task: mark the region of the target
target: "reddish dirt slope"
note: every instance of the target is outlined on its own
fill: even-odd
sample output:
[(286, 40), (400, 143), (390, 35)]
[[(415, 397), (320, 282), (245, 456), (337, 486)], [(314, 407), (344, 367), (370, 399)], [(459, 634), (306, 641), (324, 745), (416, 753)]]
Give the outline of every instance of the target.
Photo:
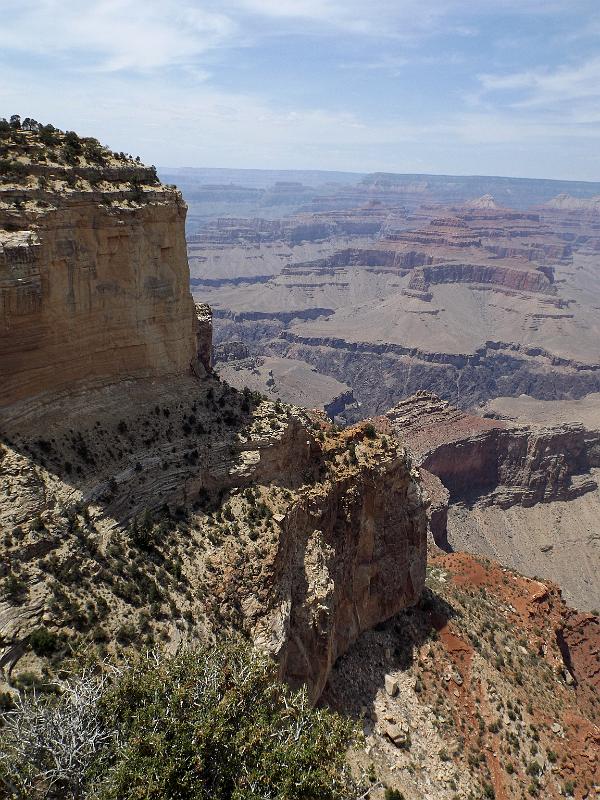
[[(430, 555), (428, 588), (418, 608), (404, 613), (364, 637), (335, 667), (324, 699), (336, 707), (363, 718), (367, 748), (352, 758), (355, 765), (376, 776), (370, 797), (382, 799), (386, 786), (403, 792), (406, 798), (456, 799), (486, 797), (501, 800), (574, 797), (578, 800), (596, 798), (600, 780), (600, 698), (598, 693), (600, 632), (597, 616), (575, 613), (565, 605), (557, 585), (520, 576), (494, 562), (464, 553), (443, 554), (437, 550)], [(385, 677), (397, 682), (398, 692), (392, 697), (385, 689)], [(408, 731), (404, 739), (391, 739), (401, 728)]]

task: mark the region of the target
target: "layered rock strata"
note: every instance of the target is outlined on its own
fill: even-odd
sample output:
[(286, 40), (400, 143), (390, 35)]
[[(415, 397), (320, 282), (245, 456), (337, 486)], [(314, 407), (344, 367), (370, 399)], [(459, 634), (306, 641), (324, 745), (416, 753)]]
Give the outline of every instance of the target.
[[(593, 217), (583, 219), (584, 212), (549, 209), (525, 212), (501, 207), (486, 198), (480, 203), (446, 209), (430, 205), (403, 217), (391, 211), (378, 235), (362, 240), (356, 238), (338, 248), (333, 238), (322, 244), (323, 255), (307, 258), (281, 244), (282, 259), (276, 274), (262, 277), (260, 285), (245, 282), (229, 256), (211, 264), (214, 285), (206, 288), (215, 311), (215, 334), (217, 342), (242, 341), (257, 355), (303, 361), (322, 375), (349, 384), (359, 405), (342, 414), (347, 422), (382, 413), (400, 399), (424, 388), (467, 410), (500, 395), (518, 397), (522, 392), (541, 400), (579, 398), (600, 388), (600, 367), (596, 342), (598, 294), (594, 243), (598, 235)], [(253, 264), (252, 270), (264, 270), (268, 254), (248, 251), (244, 265)], [(226, 267), (228, 286), (215, 284)]]
[(43, 625), (66, 647), (84, 635), (114, 654), (122, 645), (150, 646), (157, 636), (174, 646), (240, 626), (279, 661), (281, 677), (308, 685), (312, 700), (318, 698), (334, 660), (366, 629), (418, 600), (425, 579), (426, 505), (418, 477), (405, 450), (359, 429), (343, 435), (325, 418), (224, 384), (211, 372), (211, 310), (204, 304), (192, 305), (183, 231), (186, 210), (179, 193), (156, 184), (153, 171), (101, 148), (97, 142), (52, 130), (48, 146), (37, 131), (5, 134), (2, 147), (14, 158), (1, 192), (2, 282), (0, 453), (0, 519), (3, 547), (0, 575), (0, 667), (13, 678), (21, 668), (41, 668), (28, 642), (31, 632)]
[[(105, 150), (100, 164), (88, 163), (83, 154), (76, 164), (58, 164), (58, 154), (46, 151), (34, 132), (21, 132), (10, 148), (20, 169), (1, 176), (0, 188), (0, 407), (24, 398), (129, 379), (156, 378), (186, 374), (196, 359), (194, 306), (189, 291), (184, 231), (186, 207), (179, 192), (159, 185), (154, 171), (131, 161), (117, 159)], [(31, 161), (44, 156), (45, 162)]]
[(492, 557), (524, 573), (545, 575), (561, 585), (569, 601), (577, 607), (594, 608), (600, 595), (598, 579), (600, 564), (593, 519), (600, 505), (599, 476), (599, 457), (600, 431), (586, 429), (582, 424), (566, 423), (526, 426), (499, 420), (486, 419), (459, 411), (430, 393), (420, 392), (396, 405), (385, 417), (420, 466), (431, 500), (429, 530), (441, 549), (471, 550)]
[(554, 500), (568, 500), (599, 487), (589, 474), (591, 468), (599, 466), (596, 447), (600, 439), (600, 433), (589, 433), (582, 425), (572, 424), (536, 428), (512, 426), (500, 421), (485, 419), (459, 411), (430, 393), (420, 392), (396, 405), (387, 415), (398, 434), (408, 445), (418, 464), (438, 477), (449, 491), (451, 499), (473, 499), (506, 507), (516, 504), (527, 505)]

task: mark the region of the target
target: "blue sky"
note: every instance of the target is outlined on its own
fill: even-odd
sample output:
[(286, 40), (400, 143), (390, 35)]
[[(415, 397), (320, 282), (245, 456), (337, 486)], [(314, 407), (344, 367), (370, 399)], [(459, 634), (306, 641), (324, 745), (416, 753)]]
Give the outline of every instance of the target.
[(600, 180), (600, 0), (205, 0), (0, 0), (0, 116), (16, 112), (100, 138), (114, 149), (128, 151), (160, 166), (204, 166), (484, 174)]

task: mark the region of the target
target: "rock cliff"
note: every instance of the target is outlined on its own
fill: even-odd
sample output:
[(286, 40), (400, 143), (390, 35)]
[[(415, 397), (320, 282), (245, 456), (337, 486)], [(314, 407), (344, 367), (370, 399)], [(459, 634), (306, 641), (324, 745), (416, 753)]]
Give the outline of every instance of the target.
[(359, 428), (334, 437), (327, 423), (320, 427), (328, 468), (318, 481), (301, 487), (293, 498), (284, 493), (271, 500), (274, 524), (272, 534), (255, 543), (229, 540), (216, 556), (219, 563), (214, 591), (220, 617), (237, 619), (256, 641), (278, 657), (282, 674), (295, 685), (307, 683), (313, 699), (319, 697), (333, 663), (363, 632), (418, 600), (425, 578), (425, 524), (424, 501), (415, 472), (406, 461), (405, 453), (380, 440), (368, 439)]
[(420, 392), (396, 405), (387, 415), (398, 433), (409, 446), (421, 467), (439, 477), (450, 492), (451, 499), (477, 499), (507, 507), (515, 504), (530, 505), (540, 502), (571, 499), (583, 493), (597, 489), (597, 485), (589, 474), (592, 467), (598, 466), (596, 449), (600, 434), (594, 435), (584, 429), (583, 425), (571, 424), (535, 428), (511, 425), (498, 421), (485, 419), (459, 411), (430, 393)]
[(33, 396), (137, 378), (156, 378), (187, 374), (196, 358), (194, 306), (189, 291), (184, 229), (186, 208), (179, 191), (159, 185), (154, 170), (101, 148), (92, 140), (73, 139), (55, 131), (47, 144), (35, 131), (20, 131), (4, 144), (4, 168), (0, 180), (0, 407)]
[(593, 527), (588, 522), (600, 500), (598, 479), (600, 431), (587, 429), (581, 424), (563, 422), (552, 425), (520, 425), (500, 420), (487, 419), (462, 412), (428, 392), (420, 392), (396, 405), (386, 416), (402, 443), (407, 446), (421, 470), (431, 499), (430, 530), (436, 543), (443, 549), (464, 549), (490, 556), (526, 574), (544, 575), (559, 583), (569, 600), (578, 607), (594, 607), (600, 594), (598, 579), (599, 562)]
[(42, 626), (50, 632), (56, 650), (64, 653), (83, 638), (114, 655), (124, 646), (152, 646), (158, 637), (171, 647), (241, 627), (278, 660), (282, 677), (308, 685), (312, 699), (318, 698), (333, 663), (362, 631), (417, 601), (425, 580), (426, 504), (418, 476), (404, 450), (361, 429), (342, 434), (323, 416), (271, 401), (248, 389), (239, 391), (221, 382), (211, 369), (211, 312), (207, 305), (191, 303), (183, 230), (186, 208), (176, 190), (158, 185), (153, 172), (124, 155), (111, 154), (92, 141), (53, 130), (12, 132), (3, 146), (10, 156), (0, 195), (2, 319), (0, 330), (0, 522), (3, 546), (0, 567), (0, 666), (6, 679), (17, 680), (21, 669), (37, 671), (44, 662), (29, 645), (31, 632)]

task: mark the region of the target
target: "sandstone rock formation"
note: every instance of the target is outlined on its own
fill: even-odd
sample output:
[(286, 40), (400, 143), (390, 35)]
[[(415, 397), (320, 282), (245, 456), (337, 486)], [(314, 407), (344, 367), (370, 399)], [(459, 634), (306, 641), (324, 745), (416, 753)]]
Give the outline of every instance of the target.
[(21, 141), (12, 145), (21, 172), (3, 176), (0, 191), (0, 405), (42, 394), (136, 378), (157, 378), (186, 374), (195, 360), (193, 304), (189, 293), (184, 236), (185, 206), (179, 192), (159, 185), (153, 170), (106, 155), (100, 164), (89, 163), (83, 155), (77, 165), (60, 164), (51, 152), (43, 163), (31, 161), (45, 151), (34, 132), (21, 132)]
[(313, 700), (318, 697), (334, 660), (366, 629), (417, 600), (425, 580), (426, 503), (406, 452), (385, 440), (368, 438), (361, 429), (343, 435), (325, 419), (222, 383), (211, 371), (211, 310), (204, 304), (192, 305), (183, 233), (186, 207), (177, 191), (157, 185), (153, 171), (103, 149), (95, 142), (52, 131), (50, 147), (37, 132), (13, 132), (3, 145), (15, 162), (0, 191), (2, 322), (0, 329), (0, 470), (2, 553), (0, 568), (0, 666), (15, 681), (21, 669), (40, 669), (40, 659), (28, 644), (31, 631), (44, 625), (65, 648), (86, 636), (110, 653), (123, 646), (151, 646), (158, 636), (172, 646), (240, 625), (279, 661), (281, 675), (296, 683), (307, 682)]
[(306, 683), (314, 700), (319, 697), (333, 663), (363, 632), (417, 601), (423, 585), (426, 556), (424, 503), (415, 472), (407, 465), (405, 453), (362, 436), (360, 431), (349, 431), (340, 441), (353, 445), (348, 452), (326, 434), (326, 455), (331, 466), (323, 480), (300, 489), (292, 501), (274, 506), (275, 534), (240, 553), (239, 542), (228, 541), (218, 555), (220, 566), (214, 591), (221, 616), (237, 615), (259, 644), (277, 656), (283, 675), (295, 685)]
[(567, 211), (586, 211), (600, 213), (600, 196), (588, 198), (578, 198), (562, 193), (544, 204), (545, 208)]

